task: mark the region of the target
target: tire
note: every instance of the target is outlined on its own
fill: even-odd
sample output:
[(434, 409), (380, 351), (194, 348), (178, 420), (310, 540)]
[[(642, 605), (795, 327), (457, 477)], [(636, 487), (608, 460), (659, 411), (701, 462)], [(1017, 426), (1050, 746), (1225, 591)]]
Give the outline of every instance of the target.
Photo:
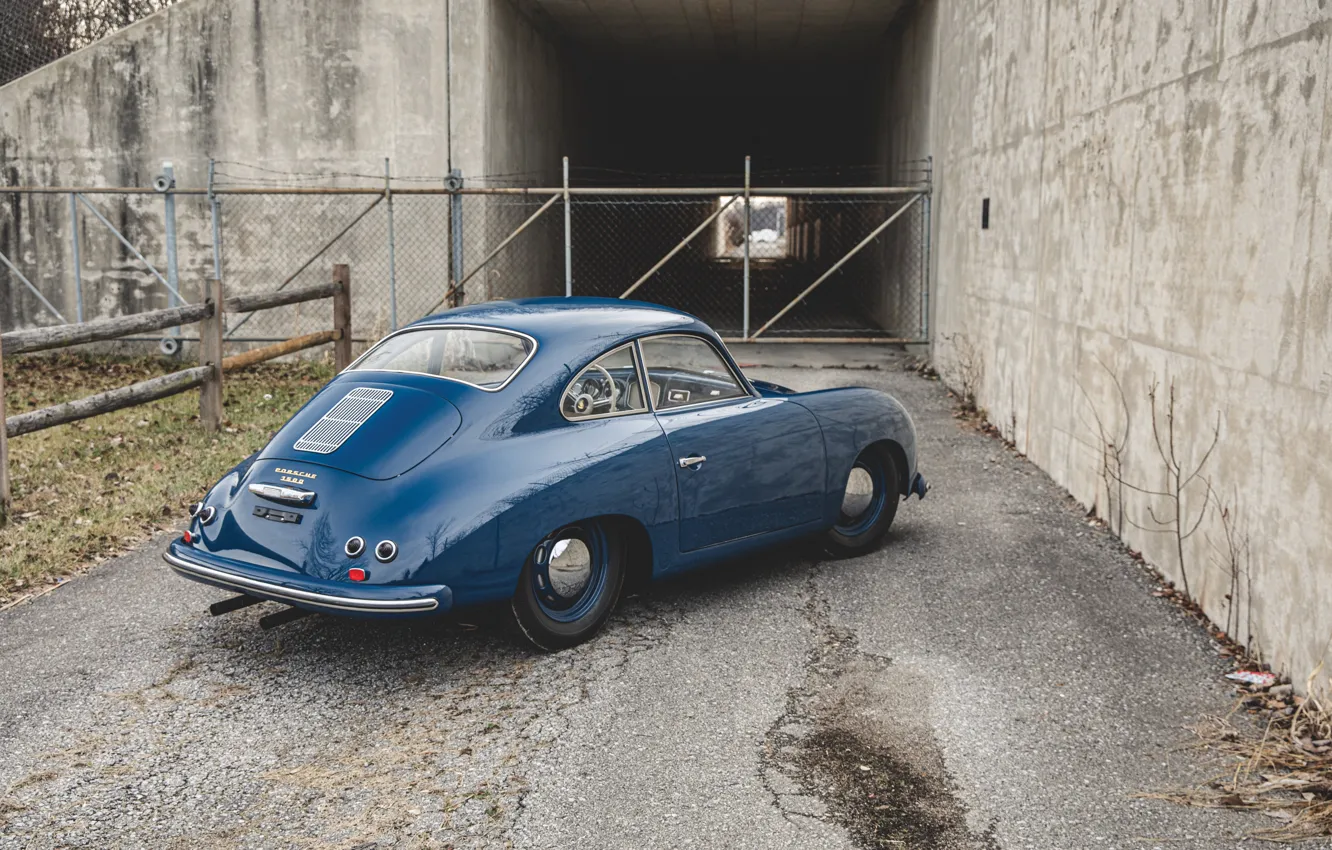
[(515, 624), (526, 640), (542, 651), (553, 652), (577, 645), (594, 635), (603, 625), (617, 602), (625, 578), (626, 540), (617, 528), (600, 520), (586, 520), (561, 527), (542, 540), (529, 555), (510, 605)]
[(864, 554), (876, 548), (893, 523), (899, 502), (899, 470), (891, 452), (881, 446), (868, 446), (857, 458), (849, 474), (843, 501), (843, 510), (836, 525), (824, 533), (823, 548), (828, 555), (838, 558), (852, 557)]

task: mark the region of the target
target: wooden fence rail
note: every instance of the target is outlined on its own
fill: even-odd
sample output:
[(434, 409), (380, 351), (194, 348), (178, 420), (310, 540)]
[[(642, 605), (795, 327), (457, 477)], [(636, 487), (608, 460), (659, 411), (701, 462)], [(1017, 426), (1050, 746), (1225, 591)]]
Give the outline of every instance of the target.
[(201, 386), (212, 371), (212, 366), (198, 366), (64, 403), (9, 417), (5, 421), (6, 437), (14, 437), (167, 397)]
[(212, 304), (195, 304), (132, 315), (7, 333), (0, 337), (4, 354), (8, 355), (49, 350), (87, 343), (114, 339), (134, 334), (174, 327), (199, 321), (212, 312)]
[[(347, 265), (336, 265), (330, 283), (223, 299), (221, 280), (208, 280), (205, 302), (135, 315), (9, 333), (0, 336), (0, 441), (0, 528), (6, 524), (12, 507), (7, 440), (13, 437), (141, 404), (200, 387), (200, 425), (206, 430), (219, 430), (224, 415), (222, 385), (224, 373), (333, 341), (335, 366), (339, 371), (351, 363), (350, 273)], [(94, 395), (9, 417), (5, 416), (4, 389), (4, 356), (61, 348), (193, 323), (199, 322), (200, 365)], [(334, 327), (228, 357), (222, 356), (226, 313), (244, 313), (332, 297)]]

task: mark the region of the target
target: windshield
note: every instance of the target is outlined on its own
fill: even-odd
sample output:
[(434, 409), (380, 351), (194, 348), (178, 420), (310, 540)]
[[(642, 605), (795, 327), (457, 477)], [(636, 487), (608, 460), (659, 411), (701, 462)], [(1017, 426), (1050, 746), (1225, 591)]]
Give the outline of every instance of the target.
[(523, 366), (536, 346), (530, 339), (513, 333), (495, 330), (454, 327), (427, 327), (398, 333), (385, 339), (353, 365), (352, 371), (382, 370), (417, 373), (460, 381), (488, 390), (499, 390)]

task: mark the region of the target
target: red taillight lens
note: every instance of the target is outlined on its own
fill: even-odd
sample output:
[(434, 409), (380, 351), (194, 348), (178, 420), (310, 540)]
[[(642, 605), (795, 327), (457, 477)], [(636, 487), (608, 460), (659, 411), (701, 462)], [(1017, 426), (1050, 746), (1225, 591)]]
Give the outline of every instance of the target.
[(366, 573), (364, 569), (360, 568), (351, 568), (348, 572), (348, 578), (352, 581), (360, 582), (366, 580)]
[(193, 544), (193, 537), (190, 531), (186, 530), (183, 535), (183, 539), (186, 544)]

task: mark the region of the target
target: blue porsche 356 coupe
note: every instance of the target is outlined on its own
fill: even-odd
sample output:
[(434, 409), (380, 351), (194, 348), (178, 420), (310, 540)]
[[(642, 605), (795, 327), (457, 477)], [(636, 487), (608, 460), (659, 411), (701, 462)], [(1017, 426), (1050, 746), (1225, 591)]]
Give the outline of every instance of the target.
[(927, 489), (916, 469), (914, 426), (903, 406), (885, 393), (856, 387), (801, 393), (744, 377), (714, 331), (687, 313), (643, 303), (587, 298), (556, 298), (480, 304), (429, 317), (387, 336), (325, 386), (256, 454), (227, 474), (192, 511), (190, 527), (164, 554), (171, 567), (188, 578), (241, 593), (212, 607), (216, 614), (267, 599), (289, 604), (292, 616), (308, 611), (398, 618), (507, 599), (518, 627), (536, 646), (552, 651), (584, 640), (604, 624), (628, 576), (661, 577), (800, 536), (820, 534), (829, 553), (849, 556), (874, 548), (891, 525), (901, 498)]

